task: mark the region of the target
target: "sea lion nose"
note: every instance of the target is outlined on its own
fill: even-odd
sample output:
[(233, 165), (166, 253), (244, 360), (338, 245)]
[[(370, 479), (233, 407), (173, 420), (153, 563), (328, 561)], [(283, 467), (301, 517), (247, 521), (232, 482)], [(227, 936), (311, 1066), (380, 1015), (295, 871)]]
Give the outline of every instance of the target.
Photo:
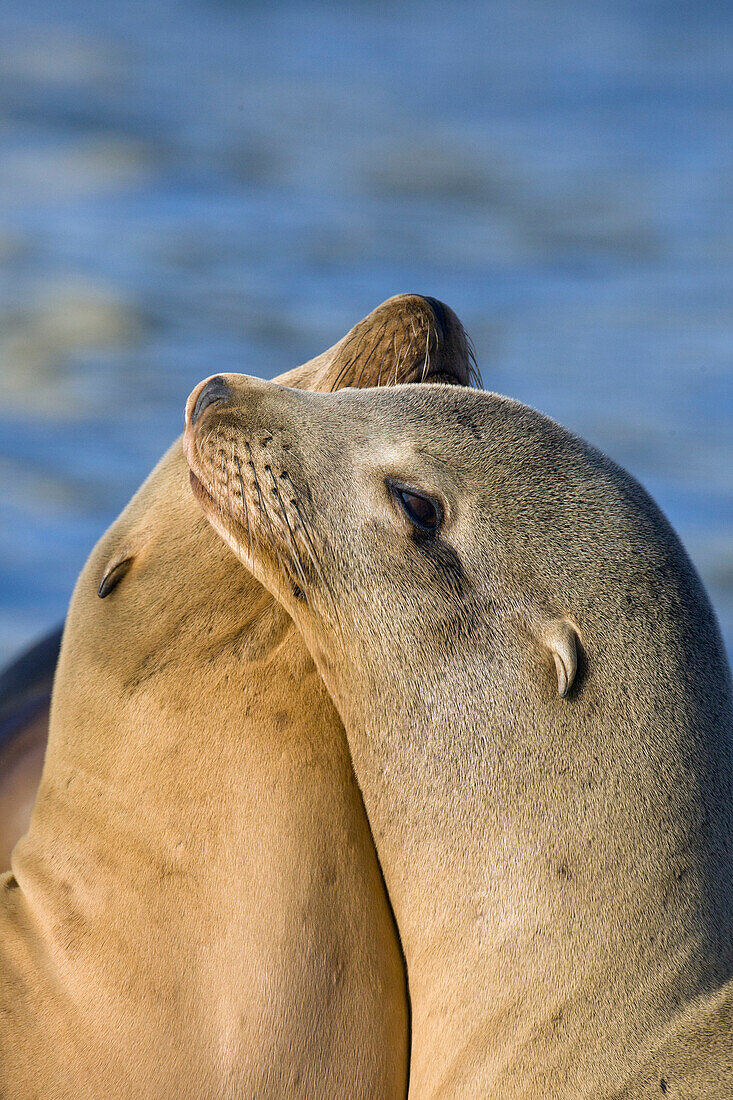
[(201, 389), (196, 399), (190, 418), (190, 423), (193, 427), (207, 408), (214, 404), (219, 404), (230, 399), (232, 395), (231, 390), (225, 379), (220, 376), (214, 376)]

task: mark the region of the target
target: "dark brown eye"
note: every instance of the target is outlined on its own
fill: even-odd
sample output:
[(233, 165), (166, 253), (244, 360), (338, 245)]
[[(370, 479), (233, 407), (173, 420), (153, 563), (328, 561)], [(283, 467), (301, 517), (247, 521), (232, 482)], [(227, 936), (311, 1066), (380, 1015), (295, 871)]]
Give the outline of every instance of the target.
[(439, 505), (429, 497), (390, 483), (390, 489), (401, 506), (407, 516), (413, 524), (425, 532), (434, 533), (438, 528), (441, 518), (441, 510)]

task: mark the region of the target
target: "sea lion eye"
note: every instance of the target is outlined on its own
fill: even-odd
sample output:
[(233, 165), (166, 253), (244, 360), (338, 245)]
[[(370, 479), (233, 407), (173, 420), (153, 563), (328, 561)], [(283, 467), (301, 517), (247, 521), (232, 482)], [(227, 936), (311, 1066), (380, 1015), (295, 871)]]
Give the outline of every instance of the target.
[(439, 504), (426, 495), (402, 487), (392, 482), (388, 482), (391, 491), (407, 516), (412, 523), (423, 531), (434, 534), (440, 523), (442, 513)]

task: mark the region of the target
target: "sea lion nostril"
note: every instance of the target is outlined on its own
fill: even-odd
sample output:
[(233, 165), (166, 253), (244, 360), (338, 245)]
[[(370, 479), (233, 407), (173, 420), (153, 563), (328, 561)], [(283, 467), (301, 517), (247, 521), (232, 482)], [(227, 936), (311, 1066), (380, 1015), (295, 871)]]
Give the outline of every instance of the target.
[(421, 295), (424, 301), (428, 303), (432, 311), (436, 321), (441, 339), (445, 339), (448, 329), (448, 319), (446, 309), (443, 303), (432, 297)]
[(210, 405), (220, 403), (230, 399), (231, 391), (225, 380), (220, 376), (215, 376), (202, 389), (197, 400), (191, 418), (191, 425), (194, 426), (202, 414)]

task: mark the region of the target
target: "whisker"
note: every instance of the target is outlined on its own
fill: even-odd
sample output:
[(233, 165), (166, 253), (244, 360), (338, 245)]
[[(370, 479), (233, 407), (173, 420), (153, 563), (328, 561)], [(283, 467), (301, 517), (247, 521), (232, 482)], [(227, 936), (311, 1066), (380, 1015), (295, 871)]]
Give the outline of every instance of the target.
[(220, 475), (224, 473), (223, 466), (223, 457), (220, 455), (220, 471), (215, 464), (211, 465), (212, 495), (216, 505), (222, 523), (224, 523), (226, 513), (221, 500), (223, 493), (222, 485), (223, 479)]
[(483, 382), (480, 370), (478, 366), (475, 348), (472, 340), (468, 334), (464, 332), (464, 336), (466, 343), (466, 347), (469, 363), (469, 386), (478, 389), (483, 389)]
[(252, 559), (252, 535), (247, 503), (243, 480), (243, 478), (239, 456), (234, 453), (234, 457), (238, 473), (244, 513), (248, 544), (248, 552), (250, 560)]
[(340, 388), (347, 371), (356, 363), (361, 353), (362, 347), (368, 336), (368, 328), (365, 328), (359, 335), (356, 350), (352, 358), (346, 362), (340, 371), (332, 387), (332, 392)]
[[(432, 334), (431, 323), (428, 320), (426, 327), (426, 331), (425, 354), (421, 376), (421, 382), (424, 382), (429, 373), (430, 363), (430, 346)], [(437, 329), (435, 333), (437, 343)]]
[[(378, 374), (376, 384), (377, 387), (381, 386), (382, 370), (385, 360), (384, 355), (379, 362)], [(392, 351), (393, 361), (396, 357), (397, 353), (397, 333), (395, 329), (392, 338)]]
[(362, 378), (367, 367), (371, 361), (375, 353), (381, 342), (383, 336), (389, 324), (389, 318), (383, 324), (376, 338), (373, 346), (369, 354), (362, 364), (361, 367), (356, 385), (360, 388)]
[(404, 331), (398, 347), (397, 344), (397, 336), (396, 332), (393, 341), (394, 384), (397, 385), (399, 380), (404, 378), (402, 371), (405, 360), (404, 353), (406, 339), (405, 341)]
[[(416, 334), (414, 330), (414, 326), (411, 326), (412, 332), (405, 352), (399, 363), (395, 362), (394, 380), (393, 384), (397, 385), (400, 381), (404, 381), (406, 377), (406, 373), (398, 374), (409, 361), (414, 341)], [(401, 347), (404, 347), (404, 338)]]
[(246, 445), (250, 456), (249, 460), (249, 464), (252, 471), (257, 495), (260, 514), (267, 523), (270, 533), (272, 546), (283, 574), (287, 578), (289, 578), (289, 574), (281, 555), (279, 551), (277, 537), (259, 482), (255, 465), (253, 460), (251, 446), (247, 440)]
[(331, 587), (326, 580), (318, 558), (318, 554), (310, 532), (309, 525), (299, 506), (300, 497), (297, 488), (289, 475), (285, 471), (282, 478), (287, 478), (292, 490), (294, 497), (291, 503), (298, 517), (305, 541), (305, 549), (316, 572), (333, 613), (334, 624), (343, 648), (344, 633), (341, 618), (335, 596)]
[(280, 513), (286, 526), (293, 557), (293, 564), (301, 584), (301, 590), (307, 603), (309, 602), (307, 589), (308, 583), (300, 558), (298, 547), (282, 499), (275, 477), (270, 466), (264, 467), (269, 474), (272, 482), (273, 489), (278, 505)]
[(347, 371), (353, 366), (357, 359), (358, 355), (358, 351), (356, 352), (352, 359), (348, 360), (339, 372), (339, 373), (331, 388), (331, 392), (334, 392), (340, 388), (342, 381), (345, 376)]

